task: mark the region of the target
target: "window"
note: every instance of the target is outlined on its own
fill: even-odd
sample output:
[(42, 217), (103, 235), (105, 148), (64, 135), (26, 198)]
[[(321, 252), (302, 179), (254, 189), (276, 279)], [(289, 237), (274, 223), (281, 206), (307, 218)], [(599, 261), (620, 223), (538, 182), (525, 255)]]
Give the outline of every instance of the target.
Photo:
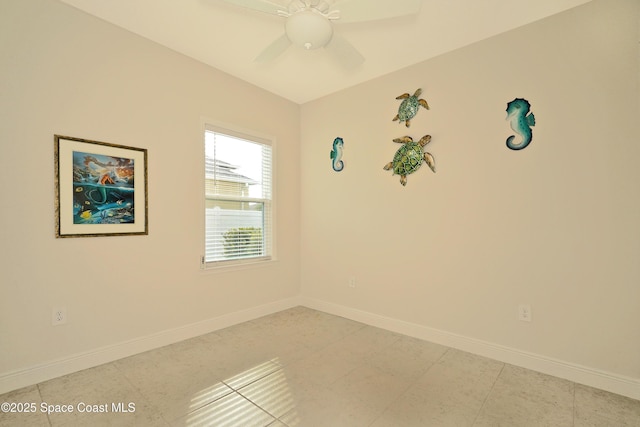
[(272, 253), (272, 142), (267, 139), (212, 126), (205, 125), (205, 254), (203, 258), (203, 267), (209, 267), (267, 260), (271, 259)]

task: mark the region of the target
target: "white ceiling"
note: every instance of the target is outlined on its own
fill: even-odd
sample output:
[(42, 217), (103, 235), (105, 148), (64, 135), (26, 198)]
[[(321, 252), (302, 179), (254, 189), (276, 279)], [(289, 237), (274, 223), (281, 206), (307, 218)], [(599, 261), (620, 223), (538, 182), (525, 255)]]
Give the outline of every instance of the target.
[[(263, 49), (284, 32), (284, 18), (231, 5), (221, 0), (59, 0), (77, 8), (297, 103), (301, 104), (458, 48), (577, 6), (591, 0), (423, 0), (419, 15), (364, 23), (336, 24), (335, 31), (351, 42), (366, 59), (357, 69), (348, 70), (341, 66), (323, 49), (308, 51), (292, 46), (282, 55), (272, 62), (259, 64), (252, 61)], [(273, 3), (288, 4), (288, 0), (269, 0)]]

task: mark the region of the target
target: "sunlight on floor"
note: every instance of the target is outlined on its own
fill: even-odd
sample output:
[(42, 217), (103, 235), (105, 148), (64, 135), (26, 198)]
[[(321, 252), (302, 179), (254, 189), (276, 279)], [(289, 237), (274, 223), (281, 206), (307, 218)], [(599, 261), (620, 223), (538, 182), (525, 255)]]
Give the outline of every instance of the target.
[(296, 416), (290, 412), (295, 409), (295, 403), (289, 382), (277, 359), (273, 359), (251, 368), (200, 391), (192, 397), (188, 415), (185, 420), (185, 425), (190, 427), (215, 425), (217, 427), (245, 425), (250, 418), (256, 425), (266, 425), (272, 420), (285, 414)]
[(273, 415), (277, 417), (289, 412), (295, 408), (295, 403), (290, 385), (283, 370), (279, 370), (255, 383), (247, 387), (247, 393), (242, 388), (239, 392), (244, 395), (250, 400)]
[(237, 390), (264, 377), (281, 368), (278, 362), (278, 357), (253, 367), (224, 380), (222, 382), (235, 390)]
[(251, 408), (252, 404), (236, 393), (233, 393), (206, 406), (194, 412), (187, 417), (185, 425), (194, 427), (199, 426), (211, 426), (213, 425), (221, 427), (228, 426), (237, 426), (247, 422), (249, 418), (248, 413), (251, 409), (258, 409), (254, 407)]
[(199, 392), (192, 397), (188, 412), (192, 413), (205, 406), (229, 394), (233, 393), (233, 390), (224, 383), (220, 382)]

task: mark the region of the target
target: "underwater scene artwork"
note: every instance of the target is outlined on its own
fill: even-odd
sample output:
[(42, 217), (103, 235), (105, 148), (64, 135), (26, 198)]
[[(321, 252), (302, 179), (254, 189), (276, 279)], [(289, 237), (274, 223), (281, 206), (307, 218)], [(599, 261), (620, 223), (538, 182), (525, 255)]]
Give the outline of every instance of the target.
[(73, 151), (73, 224), (122, 224), (135, 222), (134, 209), (134, 159), (123, 158), (83, 152)]

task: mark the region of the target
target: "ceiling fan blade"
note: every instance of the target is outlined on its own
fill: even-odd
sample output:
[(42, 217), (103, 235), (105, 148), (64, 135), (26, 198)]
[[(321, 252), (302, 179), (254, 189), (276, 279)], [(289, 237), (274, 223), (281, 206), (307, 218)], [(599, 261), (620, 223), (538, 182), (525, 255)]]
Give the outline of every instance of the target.
[(409, 15), (417, 14), (422, 4), (422, 0), (378, 0), (374, 1), (368, 0), (339, 0), (334, 3), (332, 9), (340, 10), (340, 18), (335, 22), (340, 23), (347, 23), (371, 21), (393, 18)]
[(355, 47), (348, 41), (344, 38), (334, 33), (330, 43), (325, 47), (328, 51), (344, 68), (349, 69), (355, 68), (363, 63), (365, 59)]
[(278, 15), (278, 11), (287, 9), (280, 4), (267, 0), (221, 0), (227, 3), (246, 8), (254, 10), (271, 14)]
[(277, 39), (261, 52), (253, 61), (260, 63), (268, 62), (273, 60), (282, 54), (292, 43), (284, 33), (282, 36)]

